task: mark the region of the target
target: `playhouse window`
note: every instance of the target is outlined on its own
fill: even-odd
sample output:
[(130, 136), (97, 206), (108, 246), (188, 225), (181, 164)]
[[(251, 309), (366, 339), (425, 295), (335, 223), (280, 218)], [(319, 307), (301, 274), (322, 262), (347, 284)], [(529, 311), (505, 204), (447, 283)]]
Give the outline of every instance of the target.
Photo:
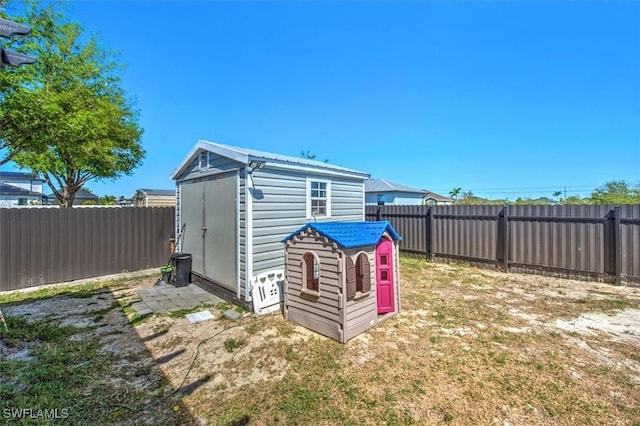
[(370, 290), (370, 267), (369, 262), (367, 257), (364, 253), (360, 253), (357, 258), (355, 268), (356, 266), (356, 292), (365, 293)]
[(319, 262), (316, 256), (310, 252), (306, 252), (303, 257), (303, 275), (304, 279), (303, 286), (303, 291), (314, 293), (319, 293), (319, 287), (320, 267)]
[(356, 258), (355, 264), (349, 256), (346, 260), (347, 272), (347, 300), (357, 299), (361, 297), (366, 297), (371, 288), (371, 280), (370, 265), (368, 257), (365, 253), (360, 253)]
[(330, 181), (318, 180), (307, 180), (307, 218), (320, 217), (330, 217), (330, 192), (331, 188)]

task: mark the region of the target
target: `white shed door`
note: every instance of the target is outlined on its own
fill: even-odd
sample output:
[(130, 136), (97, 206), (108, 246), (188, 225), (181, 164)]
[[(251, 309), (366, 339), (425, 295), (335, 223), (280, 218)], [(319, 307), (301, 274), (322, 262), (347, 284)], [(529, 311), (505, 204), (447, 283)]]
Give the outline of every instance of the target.
[(237, 291), (238, 282), (237, 275), (237, 237), (238, 233), (237, 212), (238, 185), (236, 172), (194, 182), (183, 183), (181, 189), (181, 207), (182, 223), (186, 224), (183, 238), (182, 251), (192, 254), (192, 271), (215, 283), (233, 291)]

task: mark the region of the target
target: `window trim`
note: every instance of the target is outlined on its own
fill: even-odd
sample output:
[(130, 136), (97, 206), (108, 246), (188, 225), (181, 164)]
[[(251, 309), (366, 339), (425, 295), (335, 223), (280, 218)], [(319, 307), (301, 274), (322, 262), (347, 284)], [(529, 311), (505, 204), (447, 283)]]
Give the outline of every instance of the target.
[[(306, 251), (303, 255), (301, 261), (302, 283), (302, 287), (301, 292), (303, 296), (318, 297), (320, 296), (321, 282), (321, 264), (318, 256), (315, 252), (311, 251)], [(314, 262), (314, 267), (317, 263), (318, 270), (317, 285), (317, 289), (313, 289), (308, 287), (308, 275), (307, 255), (311, 255)]]
[[(367, 298), (372, 292), (373, 284), (374, 284), (371, 273), (371, 260), (368, 253), (363, 251), (359, 251), (353, 255), (347, 257), (346, 264), (348, 269), (350, 262), (354, 270), (353, 283), (349, 279), (350, 277), (348, 272), (346, 273), (347, 301), (358, 301)], [(360, 274), (361, 271), (358, 270), (358, 260), (362, 258), (365, 259), (366, 263), (369, 267), (369, 273), (367, 274)], [(358, 277), (359, 275), (363, 276), (360, 282), (360, 291), (358, 288)], [(368, 290), (363, 292), (366, 283)], [(352, 295), (350, 292), (350, 287), (353, 286)], [(368, 281), (364, 281), (367, 275), (368, 275)], [(361, 265), (361, 267), (365, 265)]]
[[(325, 218), (332, 218), (331, 203), (331, 180), (324, 179), (318, 178), (314, 178), (306, 177), (306, 219)], [(319, 215), (312, 215), (312, 207), (311, 188), (312, 182), (325, 183), (326, 185), (326, 214), (321, 216)]]

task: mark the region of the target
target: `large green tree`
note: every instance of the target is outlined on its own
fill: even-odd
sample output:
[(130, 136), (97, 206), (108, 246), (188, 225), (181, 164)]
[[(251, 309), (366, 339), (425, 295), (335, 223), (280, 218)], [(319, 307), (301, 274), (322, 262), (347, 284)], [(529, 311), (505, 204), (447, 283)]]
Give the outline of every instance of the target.
[(591, 193), (591, 199), (594, 204), (640, 204), (640, 183), (633, 188), (626, 181), (609, 181)]
[[(140, 165), (145, 153), (140, 143), (142, 131), (138, 124), (139, 114), (121, 86), (119, 74), (122, 66), (114, 60), (115, 55), (101, 47), (96, 35), (85, 36), (79, 24), (67, 21), (60, 3), (43, 5), (30, 1), (25, 3), (20, 15), (6, 18), (27, 23), (33, 28), (30, 36), (12, 41), (14, 50), (22, 51), (38, 58), (35, 64), (14, 69), (0, 69), (0, 149), (4, 149), (4, 160), (11, 159), (19, 166), (42, 174), (63, 207), (71, 207), (76, 193), (87, 181), (114, 179), (130, 174)], [(12, 1), (6, 9), (10, 14)]]

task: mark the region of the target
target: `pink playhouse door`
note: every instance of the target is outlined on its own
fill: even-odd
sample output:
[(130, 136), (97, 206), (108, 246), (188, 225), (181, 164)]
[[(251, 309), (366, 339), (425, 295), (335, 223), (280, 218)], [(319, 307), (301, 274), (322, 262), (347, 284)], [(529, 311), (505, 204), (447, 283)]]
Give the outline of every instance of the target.
[(377, 306), (379, 314), (389, 313), (394, 311), (394, 302), (393, 249), (393, 243), (385, 238), (383, 238), (376, 247), (376, 258)]

